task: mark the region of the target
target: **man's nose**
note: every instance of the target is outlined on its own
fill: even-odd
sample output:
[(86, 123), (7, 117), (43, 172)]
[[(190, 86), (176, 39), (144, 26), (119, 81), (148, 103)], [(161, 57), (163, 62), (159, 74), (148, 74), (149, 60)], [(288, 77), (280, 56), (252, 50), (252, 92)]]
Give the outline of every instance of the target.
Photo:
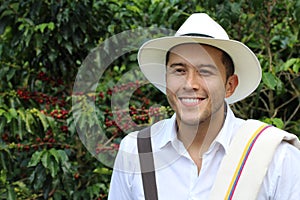
[(192, 69), (194, 70), (191, 70), (187, 73), (186, 80), (184, 84), (184, 89), (189, 90), (198, 90), (200, 88), (201, 82), (201, 78), (197, 70), (196, 69)]

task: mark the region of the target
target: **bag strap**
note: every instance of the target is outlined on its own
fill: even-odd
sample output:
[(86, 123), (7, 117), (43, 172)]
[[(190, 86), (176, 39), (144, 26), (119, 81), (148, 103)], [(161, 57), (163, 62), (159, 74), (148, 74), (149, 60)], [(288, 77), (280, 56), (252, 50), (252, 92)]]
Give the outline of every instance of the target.
[(260, 189), (261, 185), (266, 174), (274, 153), (278, 145), (284, 140), (289, 142), (300, 150), (300, 143), (298, 138), (294, 135), (264, 123), (257, 120), (247, 120), (238, 131), (231, 144), (227, 153), (222, 160), (219, 171), (218, 171), (216, 180), (211, 192), (210, 200), (218, 200), (222, 199), (227, 200), (256, 199)]
[(140, 165), (142, 178), (145, 200), (156, 200), (158, 199), (156, 182), (155, 173), (154, 161), (153, 157), (151, 141), (151, 136), (150, 127), (146, 127), (148, 128), (143, 129), (138, 133), (137, 140), (137, 144), (139, 156)]

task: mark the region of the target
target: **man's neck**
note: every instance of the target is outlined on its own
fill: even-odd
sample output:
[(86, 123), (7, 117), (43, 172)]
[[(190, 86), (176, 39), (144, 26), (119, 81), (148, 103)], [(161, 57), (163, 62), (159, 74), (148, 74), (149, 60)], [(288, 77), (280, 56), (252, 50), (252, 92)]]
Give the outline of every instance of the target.
[(184, 145), (188, 151), (197, 151), (201, 157), (208, 149), (211, 144), (217, 136), (222, 128), (226, 117), (227, 106), (226, 103), (224, 109), (220, 109), (220, 113), (214, 115), (209, 119), (199, 123), (199, 125), (194, 126), (178, 122), (180, 123), (177, 124), (178, 128), (178, 139), (181, 140)]

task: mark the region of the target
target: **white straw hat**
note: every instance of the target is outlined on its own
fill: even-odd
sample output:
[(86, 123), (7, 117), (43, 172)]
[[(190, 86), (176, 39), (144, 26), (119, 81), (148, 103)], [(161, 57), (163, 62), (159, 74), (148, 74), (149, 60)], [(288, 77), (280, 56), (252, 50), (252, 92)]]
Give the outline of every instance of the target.
[(260, 83), (261, 77), (261, 69), (259, 61), (253, 52), (244, 44), (238, 41), (230, 40), (225, 30), (205, 13), (195, 13), (190, 16), (179, 29), (174, 36), (169, 36), (151, 40), (143, 44), (139, 50), (138, 55), (138, 60), (141, 70), (147, 79), (156, 87), (166, 95), (166, 82), (165, 78), (166, 68), (166, 54), (171, 48), (177, 45), (187, 43), (200, 43), (214, 46), (228, 53), (233, 61), (235, 69), (235, 73), (238, 77), (239, 83), (235, 91), (227, 100), (228, 103), (233, 103), (242, 100), (254, 91)]

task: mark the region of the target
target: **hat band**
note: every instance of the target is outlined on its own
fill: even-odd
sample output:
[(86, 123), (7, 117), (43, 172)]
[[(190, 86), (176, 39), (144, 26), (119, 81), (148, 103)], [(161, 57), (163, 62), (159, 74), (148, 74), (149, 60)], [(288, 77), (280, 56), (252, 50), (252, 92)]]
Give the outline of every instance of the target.
[(191, 36), (202, 37), (215, 38), (209, 35), (196, 33), (187, 33), (189, 34), (184, 34), (180, 36)]

